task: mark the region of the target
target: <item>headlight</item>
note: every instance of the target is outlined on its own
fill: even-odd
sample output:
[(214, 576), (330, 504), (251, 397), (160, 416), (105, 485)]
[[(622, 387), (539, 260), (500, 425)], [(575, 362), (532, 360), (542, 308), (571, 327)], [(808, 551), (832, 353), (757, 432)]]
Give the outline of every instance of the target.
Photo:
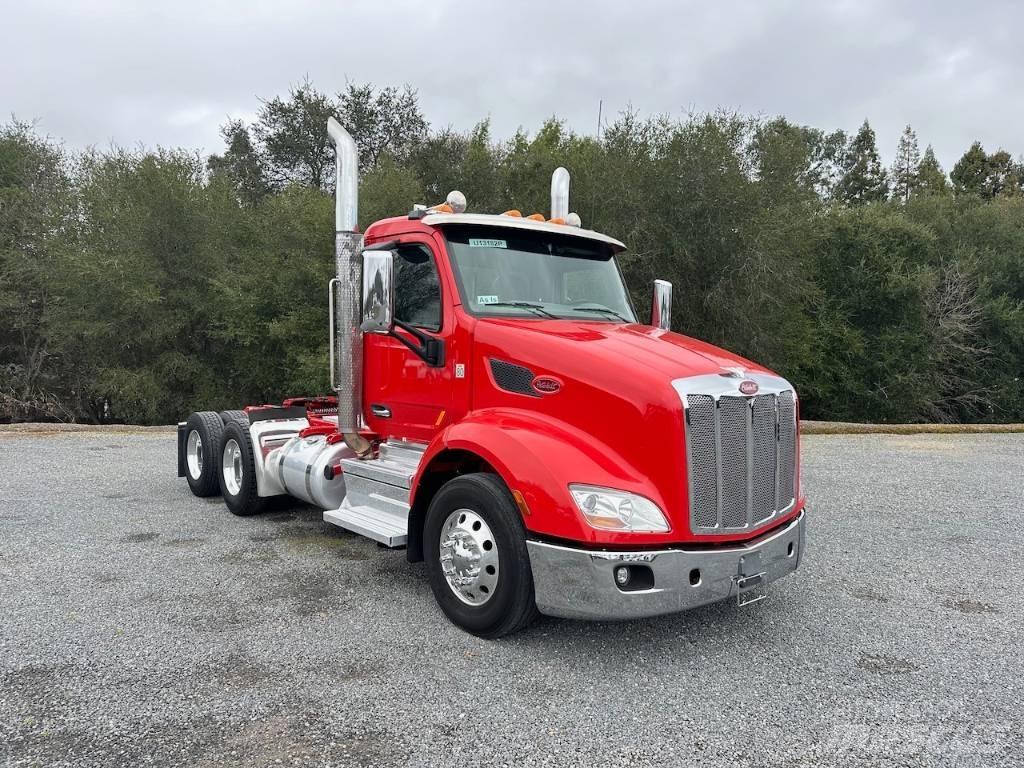
[(633, 532), (668, 532), (670, 528), (661, 510), (651, 501), (641, 496), (622, 491), (593, 486), (572, 484), (569, 489), (577, 505), (587, 522), (594, 528), (605, 530)]

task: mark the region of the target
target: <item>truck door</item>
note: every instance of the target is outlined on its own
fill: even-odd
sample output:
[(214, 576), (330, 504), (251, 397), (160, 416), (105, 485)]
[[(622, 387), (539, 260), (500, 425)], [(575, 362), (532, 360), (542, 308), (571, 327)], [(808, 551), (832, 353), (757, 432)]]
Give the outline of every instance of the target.
[[(399, 339), (376, 334), (367, 334), (364, 339), (364, 412), (368, 427), (381, 436), (427, 441), (442, 428), (446, 410), (450, 407), (452, 392), (449, 365), (437, 367), (430, 365)], [(451, 335), (453, 322), (444, 323), (444, 304), (436, 260), (428, 239), (414, 242), (401, 242), (394, 250), (395, 315), (397, 319), (442, 340)], [(399, 327), (394, 331), (416, 342)]]

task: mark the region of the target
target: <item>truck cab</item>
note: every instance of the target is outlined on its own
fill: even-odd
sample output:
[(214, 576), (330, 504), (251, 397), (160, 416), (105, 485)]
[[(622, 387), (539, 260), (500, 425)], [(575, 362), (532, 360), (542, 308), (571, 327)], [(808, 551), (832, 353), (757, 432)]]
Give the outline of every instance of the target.
[(335, 122), (329, 131), (338, 149), (337, 276), (330, 285), (332, 395), (218, 414), (200, 411), (179, 426), (179, 471), (197, 494), (220, 492), (236, 514), (258, 513), (267, 497), (287, 493), (324, 508), (324, 520), (394, 547), (405, 547), (409, 561), (425, 560), (435, 598), (449, 619), (479, 636), (498, 637), (525, 626), (539, 613), (571, 618), (612, 619), (659, 615), (729, 598), (742, 605), (763, 600), (769, 583), (797, 569), (804, 547), (805, 503), (799, 489), (798, 397), (789, 382), (751, 361), (670, 330), (670, 285), (656, 282), (651, 319), (640, 322), (615, 259), (626, 247), (613, 237), (586, 229), (568, 209), (569, 173), (560, 167), (552, 177), (552, 214), (468, 213), (464, 196), (454, 191), (445, 203), (374, 223), (360, 236), (355, 231), (354, 143)]

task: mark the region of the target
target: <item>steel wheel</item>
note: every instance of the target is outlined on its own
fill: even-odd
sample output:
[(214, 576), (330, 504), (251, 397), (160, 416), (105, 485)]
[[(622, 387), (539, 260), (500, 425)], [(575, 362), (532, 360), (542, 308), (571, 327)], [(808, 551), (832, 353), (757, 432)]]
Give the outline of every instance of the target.
[(439, 555), (442, 570), (449, 587), (462, 602), (474, 606), (481, 606), (491, 599), (495, 591), (499, 575), (499, 558), (494, 536), (486, 521), (471, 509), (461, 508), (452, 512), (442, 525)]
[(223, 480), (226, 491), (236, 497), (240, 492), (244, 475), (242, 454), (238, 441), (231, 437), (225, 444), (222, 456), (222, 470)]
[(192, 430), (188, 436), (186, 448), (186, 462), (189, 474), (193, 479), (198, 480), (202, 475), (204, 462), (203, 443), (202, 438), (197, 430)]

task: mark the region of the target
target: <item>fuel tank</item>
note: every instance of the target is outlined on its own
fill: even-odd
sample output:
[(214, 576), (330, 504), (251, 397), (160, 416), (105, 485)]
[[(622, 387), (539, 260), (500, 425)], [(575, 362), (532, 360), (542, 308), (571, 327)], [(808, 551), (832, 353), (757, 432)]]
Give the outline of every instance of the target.
[(268, 468), (288, 494), (324, 509), (337, 509), (346, 495), (345, 476), (336, 469), (343, 458), (355, 458), (356, 453), (342, 441), (329, 443), (325, 435), (315, 435), (303, 438), (296, 436), (268, 456)]

